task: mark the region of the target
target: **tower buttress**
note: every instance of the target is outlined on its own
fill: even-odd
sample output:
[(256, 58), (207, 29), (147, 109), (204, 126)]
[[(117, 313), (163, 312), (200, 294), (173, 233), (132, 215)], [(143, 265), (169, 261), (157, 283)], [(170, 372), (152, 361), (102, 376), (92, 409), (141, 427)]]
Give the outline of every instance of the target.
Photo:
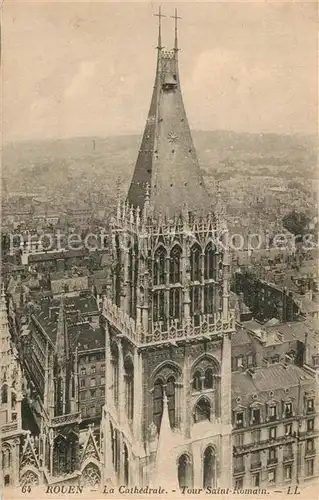
[(21, 401), (22, 401), (22, 374), (16, 349), (12, 342), (9, 326), (5, 290), (4, 285), (1, 281), (0, 310), (0, 411), (1, 415), (0, 432), (1, 437), (0, 472), (0, 489), (4, 486), (16, 486), (19, 484), (20, 444), (23, 433), (22, 426)]

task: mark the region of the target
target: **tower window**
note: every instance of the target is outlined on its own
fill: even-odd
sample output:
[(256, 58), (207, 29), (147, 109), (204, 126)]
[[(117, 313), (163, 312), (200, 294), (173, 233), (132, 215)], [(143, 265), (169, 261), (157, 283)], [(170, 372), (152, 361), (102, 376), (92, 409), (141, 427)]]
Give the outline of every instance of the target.
[(159, 432), (162, 417), (163, 409), (163, 384), (161, 380), (157, 380), (154, 385), (153, 392), (153, 420), (157, 428), (158, 432)]
[(126, 395), (125, 393), (126, 405), (127, 417), (129, 421), (133, 421), (134, 403), (134, 368), (132, 360), (128, 357), (125, 361), (124, 365), (125, 373), (125, 387)]
[(213, 371), (211, 368), (207, 368), (205, 372), (204, 384), (204, 388), (207, 389), (212, 389), (213, 387)]
[(181, 254), (182, 252), (180, 247), (178, 246), (174, 246), (171, 252), (170, 257), (169, 276), (170, 274), (170, 283), (180, 283), (181, 281), (181, 268), (180, 264), (181, 260)]
[(190, 263), (191, 281), (200, 281), (201, 277), (201, 250), (199, 245), (197, 244), (196, 244), (192, 246), (191, 250), (190, 259)]
[(8, 402), (8, 390), (7, 385), (4, 385), (1, 390), (1, 401), (4, 405), (5, 404)]
[(194, 419), (195, 423), (202, 421), (208, 420), (209, 422), (211, 415), (211, 407), (210, 403), (207, 398), (201, 398), (197, 403), (195, 408), (195, 412)]
[(214, 285), (210, 284), (204, 286), (204, 310), (205, 314), (212, 314), (214, 311)]
[(193, 286), (190, 291), (191, 299), (191, 316), (198, 315), (201, 313), (201, 305), (200, 292), (200, 288), (197, 286)]
[(111, 348), (111, 352), (112, 358), (111, 356), (112, 372), (112, 384), (113, 400), (116, 407), (118, 405), (119, 383), (119, 356), (117, 344), (113, 343)]
[(164, 291), (160, 290), (162, 291), (157, 291), (153, 293), (153, 321), (163, 321), (165, 318), (165, 307), (164, 303), (165, 299)]
[(193, 476), (192, 471), (192, 464), (190, 458), (187, 454), (182, 454), (184, 455), (181, 455), (178, 461), (178, 475), (179, 487), (181, 488), (185, 487), (187, 488), (192, 487), (193, 482), (192, 477)]
[(168, 408), (170, 424), (173, 429), (175, 426), (175, 378), (172, 376), (168, 378), (167, 382), (166, 393), (168, 401)]
[(201, 389), (201, 373), (200, 371), (196, 371), (193, 378), (193, 390), (196, 391), (200, 391)]
[(155, 251), (154, 271), (153, 273), (154, 285), (158, 285), (165, 284), (165, 268), (166, 252), (164, 248), (160, 247)]
[(169, 294), (170, 300), (169, 304), (170, 312), (170, 317), (175, 319), (179, 319), (181, 315), (181, 301), (180, 299), (181, 291), (179, 288), (175, 288), (170, 290), (170, 296)]
[(205, 451), (204, 453), (203, 464), (203, 486), (206, 490), (207, 487), (211, 487), (215, 485), (215, 454), (214, 449), (210, 446), (208, 446)]
[(216, 255), (211, 242), (206, 246), (205, 253), (205, 279), (216, 279)]

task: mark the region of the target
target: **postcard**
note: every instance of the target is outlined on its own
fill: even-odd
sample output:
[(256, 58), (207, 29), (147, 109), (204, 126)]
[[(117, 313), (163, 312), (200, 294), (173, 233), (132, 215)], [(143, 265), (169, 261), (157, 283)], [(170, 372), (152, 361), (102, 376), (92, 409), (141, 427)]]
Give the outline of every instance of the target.
[(70, 499), (97, 500), (137, 498), (142, 499), (317, 498), (319, 469), (319, 403), (317, 386), (319, 370), (318, 175), (318, 62), (317, 29), (318, 9), (317, 2), (207, 1), (182, 2), (28, 1), (2, 3), (2, 125), (0, 345), (1, 499)]

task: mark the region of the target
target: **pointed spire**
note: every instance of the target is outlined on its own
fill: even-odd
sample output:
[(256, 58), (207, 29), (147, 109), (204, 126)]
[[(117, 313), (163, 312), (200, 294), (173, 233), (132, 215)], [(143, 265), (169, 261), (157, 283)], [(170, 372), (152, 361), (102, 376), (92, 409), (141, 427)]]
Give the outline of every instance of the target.
[(58, 315), (57, 333), (56, 340), (56, 353), (58, 362), (62, 367), (68, 358), (69, 353), (68, 350), (68, 345), (67, 328), (65, 315), (64, 300), (63, 295), (61, 298), (60, 307)]
[[(174, 435), (170, 425), (168, 407), (168, 399), (165, 393), (164, 395), (163, 402), (163, 411), (160, 429), (159, 433), (159, 437), (156, 455), (155, 465), (152, 477), (152, 483), (154, 486), (159, 484), (165, 488), (165, 485), (171, 489), (175, 487), (178, 489), (178, 481), (176, 472), (175, 461), (173, 454), (174, 439)], [(171, 474), (167, 473), (171, 471)]]
[(163, 16), (159, 8), (159, 13), (155, 14), (159, 19), (159, 36), (157, 65), (154, 88), (149, 111), (133, 175), (128, 194), (128, 198), (135, 208), (139, 205), (142, 210), (146, 201), (146, 182), (150, 187), (149, 200), (151, 210), (158, 216), (160, 212), (165, 213), (168, 209), (170, 217), (181, 213), (182, 202), (187, 201), (190, 212), (206, 213), (211, 205), (211, 200), (206, 189), (193, 142), (183, 102), (179, 76), (177, 55), (178, 51), (178, 21), (179, 17), (175, 10), (175, 49), (167, 51), (162, 51), (161, 28), (161, 20)]

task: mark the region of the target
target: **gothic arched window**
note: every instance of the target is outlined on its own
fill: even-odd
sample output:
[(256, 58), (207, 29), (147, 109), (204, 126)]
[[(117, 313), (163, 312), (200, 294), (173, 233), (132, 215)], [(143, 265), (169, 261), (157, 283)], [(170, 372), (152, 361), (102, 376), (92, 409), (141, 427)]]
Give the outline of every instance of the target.
[(113, 343), (111, 348), (111, 352), (112, 374), (112, 388), (114, 405), (117, 407), (118, 405), (119, 382), (119, 355), (118, 348), (116, 343)]
[(205, 279), (216, 279), (216, 255), (215, 250), (211, 242), (209, 242), (206, 247), (205, 250), (205, 264), (204, 268), (205, 272)]
[(215, 312), (214, 309), (214, 286), (216, 285), (210, 284), (206, 284), (204, 287), (204, 310), (205, 314), (211, 314)]
[(11, 450), (9, 446), (5, 444), (5, 445), (2, 446), (2, 465), (3, 469), (10, 468), (11, 464)]
[(112, 464), (115, 465), (115, 445), (114, 432), (112, 423), (110, 421), (110, 433), (111, 441), (112, 459)]
[(164, 394), (163, 387), (163, 382), (159, 379), (155, 381), (155, 382), (153, 390), (153, 420), (157, 428), (157, 429), (159, 433), (162, 416), (163, 410), (163, 398)]
[(172, 376), (170, 376), (167, 381), (166, 393), (168, 401), (168, 408), (170, 424), (173, 429), (175, 426), (175, 378)]
[(203, 460), (203, 488), (213, 487), (215, 483), (215, 454), (214, 450), (212, 446), (208, 446), (205, 450)]
[(154, 264), (154, 270), (153, 275), (154, 285), (158, 285), (165, 284), (165, 279), (166, 255), (167, 255), (166, 251), (163, 247), (159, 247), (156, 251), (155, 253)]
[(181, 315), (181, 292), (180, 288), (173, 288), (170, 290), (169, 297), (169, 312), (170, 318), (179, 319), (180, 319)]
[(120, 467), (120, 438), (119, 433), (117, 429), (115, 429), (114, 432), (114, 468), (116, 472), (119, 472)]
[(165, 318), (165, 295), (163, 290), (160, 290), (153, 293), (153, 321), (163, 321)]
[(201, 373), (198, 369), (194, 374), (193, 379), (193, 390), (196, 391), (200, 391), (201, 389)]
[(181, 281), (181, 256), (182, 252), (180, 247), (176, 245), (175, 245), (171, 251), (170, 255), (169, 272), (170, 279), (170, 283), (180, 283)]
[(127, 485), (129, 484), (129, 467), (128, 450), (126, 445), (124, 442), (124, 484)]
[(13, 391), (12, 393), (11, 398), (11, 406), (12, 410), (15, 410), (16, 406), (16, 395)]
[(201, 279), (201, 249), (199, 245), (198, 244), (194, 244), (191, 248), (190, 257), (190, 267), (191, 281), (200, 281)]
[(202, 397), (197, 403), (195, 409), (194, 421), (195, 423), (207, 420), (210, 420), (211, 414), (211, 407), (210, 403), (208, 399), (204, 397)]
[(205, 372), (204, 383), (204, 388), (207, 389), (212, 389), (213, 387), (213, 371), (211, 368), (207, 368)]
[(178, 464), (178, 479), (180, 490), (184, 487), (190, 488), (193, 484), (193, 478), (192, 463), (190, 457), (186, 454), (184, 454), (179, 457)]
[(5, 404), (8, 402), (8, 389), (7, 385), (3, 385), (3, 386), (1, 390), (1, 401), (4, 405)]
[(132, 360), (128, 357), (125, 361), (124, 365), (125, 373), (125, 383), (126, 409), (128, 420), (131, 421), (133, 420), (134, 402), (134, 368)]
[(191, 316), (199, 316), (201, 313), (201, 291), (199, 286), (192, 286), (190, 290), (191, 308)]

